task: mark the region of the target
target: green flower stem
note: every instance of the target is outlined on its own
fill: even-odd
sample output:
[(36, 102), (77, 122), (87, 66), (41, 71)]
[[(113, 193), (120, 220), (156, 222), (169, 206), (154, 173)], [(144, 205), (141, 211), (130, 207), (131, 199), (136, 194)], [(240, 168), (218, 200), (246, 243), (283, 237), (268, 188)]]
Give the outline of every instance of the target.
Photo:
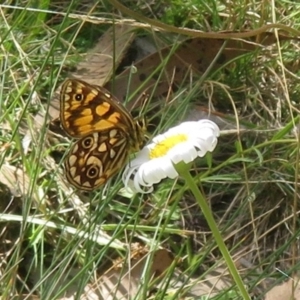
[(251, 299), (236, 268), (229, 252), (225, 244), (219, 231), (210, 209), (205, 199), (199, 190), (192, 177), (188, 169), (186, 168), (180, 167), (175, 169), (179, 172), (181, 176), (185, 179), (189, 187), (196, 199), (205, 217), (214, 237), (221, 252), (225, 260), (229, 270), (235, 282), (239, 289), (241, 294), (245, 300), (249, 300)]

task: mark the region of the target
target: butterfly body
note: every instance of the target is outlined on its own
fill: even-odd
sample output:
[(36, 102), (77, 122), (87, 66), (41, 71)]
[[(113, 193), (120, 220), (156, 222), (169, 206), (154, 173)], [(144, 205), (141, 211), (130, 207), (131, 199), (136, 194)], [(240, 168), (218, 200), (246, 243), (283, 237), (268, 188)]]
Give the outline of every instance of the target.
[(144, 122), (138, 119), (133, 119), (130, 113), (107, 91), (101, 87), (91, 85), (83, 81), (75, 79), (68, 79), (62, 85), (60, 102), (61, 106), (60, 115), (61, 123), (63, 128), (69, 136), (78, 139), (71, 148), (65, 160), (65, 165), (66, 177), (71, 184), (80, 189), (87, 190), (92, 190), (97, 188), (104, 184), (123, 167), (127, 160), (130, 153), (134, 151), (138, 151), (144, 143), (144, 133), (145, 129)]

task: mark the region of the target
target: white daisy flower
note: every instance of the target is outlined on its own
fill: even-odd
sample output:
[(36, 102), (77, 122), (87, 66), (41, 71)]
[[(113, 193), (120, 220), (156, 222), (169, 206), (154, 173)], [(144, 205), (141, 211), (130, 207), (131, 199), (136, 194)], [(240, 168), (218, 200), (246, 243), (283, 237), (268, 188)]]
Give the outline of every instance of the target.
[(218, 126), (213, 122), (209, 120), (203, 119), (204, 120), (186, 122), (170, 129), (166, 132), (155, 137), (150, 144), (144, 147), (126, 167), (122, 176), (122, 179), (127, 190), (131, 190), (133, 192), (148, 193), (153, 190), (153, 184), (160, 182), (164, 178), (168, 177), (172, 179), (176, 178), (179, 174), (176, 170), (176, 164), (181, 162), (188, 163), (192, 162), (195, 158), (204, 156), (209, 151), (213, 151), (216, 147), (219, 130)]

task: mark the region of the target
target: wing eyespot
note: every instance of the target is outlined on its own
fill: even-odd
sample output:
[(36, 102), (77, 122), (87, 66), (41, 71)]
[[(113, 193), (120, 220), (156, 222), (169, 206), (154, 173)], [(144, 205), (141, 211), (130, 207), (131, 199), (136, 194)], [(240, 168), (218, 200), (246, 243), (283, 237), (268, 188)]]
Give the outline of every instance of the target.
[(86, 137), (82, 142), (82, 146), (84, 149), (88, 149), (91, 148), (91, 147), (93, 143), (93, 138), (91, 137)]
[(94, 179), (94, 178), (98, 177), (99, 172), (99, 168), (95, 166), (90, 166), (92, 167), (89, 167), (86, 173), (86, 174), (90, 179)]
[(79, 93), (75, 95), (74, 98), (76, 101), (82, 101), (84, 98), (83, 94), (79, 94)]

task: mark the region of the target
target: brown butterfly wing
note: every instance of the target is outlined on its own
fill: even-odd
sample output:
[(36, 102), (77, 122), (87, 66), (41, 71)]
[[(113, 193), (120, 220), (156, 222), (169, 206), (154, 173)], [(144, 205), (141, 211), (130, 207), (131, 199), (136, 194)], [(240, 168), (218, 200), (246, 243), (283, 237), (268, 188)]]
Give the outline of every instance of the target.
[(124, 165), (129, 154), (128, 147), (128, 136), (122, 129), (115, 127), (102, 131), (98, 131), (88, 135), (80, 139), (75, 143), (66, 157), (65, 164), (66, 175), (69, 182), (80, 189), (90, 191), (95, 189), (106, 183), (108, 179), (118, 172)]
[(63, 83), (61, 91), (60, 112), (60, 117), (62, 125), (67, 134), (75, 138), (79, 138), (96, 131), (100, 131), (115, 127), (122, 128), (124, 131), (133, 129), (133, 122), (130, 114), (108, 91), (101, 87), (91, 85), (83, 81), (75, 79), (68, 79)]

